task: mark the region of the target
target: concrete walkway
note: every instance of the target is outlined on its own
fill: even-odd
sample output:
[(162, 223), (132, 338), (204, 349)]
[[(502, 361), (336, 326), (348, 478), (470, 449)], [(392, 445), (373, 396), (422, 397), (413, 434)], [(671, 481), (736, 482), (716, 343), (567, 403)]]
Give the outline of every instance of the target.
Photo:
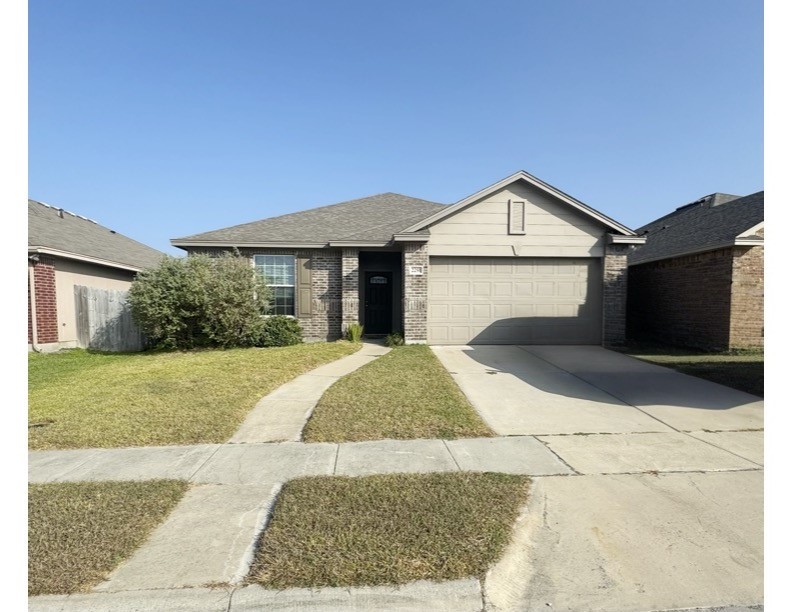
[(391, 349), (371, 342), (364, 342), (362, 349), (353, 354), (317, 368), (288, 382), (260, 400), (231, 439), (229, 443), (249, 443), (300, 440), (302, 431), (314, 408), (326, 390), (340, 378), (371, 362), (378, 357), (387, 353)]
[[(684, 376), (593, 347), (445, 347), (435, 350), (483, 416), (494, 426), (509, 425), (521, 434), (481, 439), (380, 441), (352, 443), (253, 442), (256, 436), (301, 429), (307, 412), (298, 390), (311, 391), (375, 358), (375, 353), (353, 355), (306, 375), (307, 382), (292, 386), (289, 398), (274, 392), (255, 418), (251, 416), (230, 443), (192, 446), (30, 452), (29, 482), (170, 478), (188, 479), (194, 486), (147, 542), (91, 594), (32, 598), (30, 610), (298, 610), (377, 609), (400, 610), (666, 610), (762, 603), (762, 431), (738, 429), (738, 424), (761, 424), (761, 400), (708, 383), (709, 396)], [(282, 483), (306, 475), (449, 472), (462, 470), (503, 472), (533, 476), (532, 491), (509, 548), (481, 585), (477, 580), (377, 588), (268, 591), (256, 586), (241, 587), (259, 537)], [(620, 367), (650, 386), (644, 394), (655, 402), (641, 404), (618, 373)], [(685, 388), (692, 390), (692, 417), (683, 412)], [(700, 428), (680, 429), (682, 423)]]

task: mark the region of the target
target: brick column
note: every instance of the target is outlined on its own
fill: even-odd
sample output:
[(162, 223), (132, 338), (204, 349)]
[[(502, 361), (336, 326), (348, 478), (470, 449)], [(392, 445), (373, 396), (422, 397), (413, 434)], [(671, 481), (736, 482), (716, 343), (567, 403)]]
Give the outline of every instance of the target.
[(631, 246), (623, 244), (606, 244), (603, 262), (603, 346), (620, 346), (625, 343), (626, 333), (627, 272), (627, 255)]
[(359, 294), (359, 250), (355, 248), (343, 248), (342, 253), (342, 314), (341, 331), (344, 335), (347, 329), (350, 324), (359, 322), (360, 303)]
[[(58, 334), (55, 277), (54, 258), (44, 255), (39, 255), (39, 261), (33, 263), (35, 290), (37, 334), (37, 344), (48, 344), (58, 342)], [(29, 325), (29, 339), (32, 343), (32, 325)], [(31, 311), (29, 302), (29, 317)]]
[[(427, 342), (428, 273), (429, 261), (428, 248), (425, 243), (405, 243), (403, 257), (404, 289), (403, 309), (405, 342), (409, 344), (423, 344)], [(415, 268), (414, 272), (422, 272), (421, 274), (411, 273), (411, 268)]]

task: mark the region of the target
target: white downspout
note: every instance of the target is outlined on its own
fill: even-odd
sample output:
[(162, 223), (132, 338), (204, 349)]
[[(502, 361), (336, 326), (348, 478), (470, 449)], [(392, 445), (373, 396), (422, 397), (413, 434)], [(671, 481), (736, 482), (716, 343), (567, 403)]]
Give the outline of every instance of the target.
[(33, 350), (38, 353), (42, 352), (42, 350), (38, 344), (38, 335), (37, 324), (35, 292), (34, 263), (29, 261), (29, 285), (30, 297), (31, 319), (31, 332), (32, 330), (31, 346)]

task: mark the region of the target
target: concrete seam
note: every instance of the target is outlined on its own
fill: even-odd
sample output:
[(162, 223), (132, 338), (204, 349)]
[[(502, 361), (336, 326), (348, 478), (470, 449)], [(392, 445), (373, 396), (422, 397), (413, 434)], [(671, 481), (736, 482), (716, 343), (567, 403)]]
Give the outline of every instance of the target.
[(698, 438), (694, 436), (689, 432), (685, 431), (680, 432), (691, 438), (697, 441), (705, 443), (718, 449), (726, 452), (751, 463), (757, 466), (762, 469), (765, 467), (763, 465), (740, 455), (735, 452), (723, 447), (719, 446), (712, 442)]
[(333, 467), (332, 475), (336, 475), (337, 468), (337, 464), (340, 451), (340, 443), (336, 443), (336, 450)]
[(487, 599), (486, 597), (484, 581), (480, 579), (478, 579), (479, 588), (481, 597), (482, 605), (481, 612), (487, 612)]
[(193, 479), (196, 475), (215, 455), (225, 444), (219, 444), (215, 450), (201, 463), (187, 479), (188, 482), (193, 482), (192, 478)]
[(461, 473), (462, 469), (455, 457), (448, 446), (448, 444), (446, 440), (442, 440), (443, 444), (455, 465)]
[[(617, 396), (584, 379), (576, 374), (565, 369), (532, 352), (524, 346), (518, 344), (518, 348), (562, 371), (567, 373), (585, 383), (616, 399), (624, 405), (632, 407), (667, 427), (681, 433), (680, 430), (638, 407), (625, 401)], [(653, 433), (664, 433), (662, 432), (650, 432)]]
[(230, 593), (229, 594), (228, 604), (226, 610), (226, 612), (230, 612), (231, 610), (233, 598), (237, 588), (236, 586), (233, 586)]
[(577, 470), (560, 456), (560, 455), (551, 448), (548, 443), (547, 443), (536, 436), (530, 436), (537, 440), (540, 443), (552, 454), (559, 459), (560, 462), (571, 470), (574, 474), (579, 475), (583, 474)]

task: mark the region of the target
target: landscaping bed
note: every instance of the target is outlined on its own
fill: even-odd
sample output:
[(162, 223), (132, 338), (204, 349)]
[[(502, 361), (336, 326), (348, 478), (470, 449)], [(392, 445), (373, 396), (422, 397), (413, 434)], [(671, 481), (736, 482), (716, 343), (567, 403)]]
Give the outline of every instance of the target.
[(762, 351), (752, 351), (729, 353), (699, 353), (690, 350), (661, 347), (638, 346), (626, 349), (626, 353), (633, 357), (652, 363), (671, 368), (682, 373), (694, 376), (762, 397), (764, 393), (764, 355)]
[(226, 442), (260, 398), (298, 375), (357, 351), (361, 345), (347, 342), (303, 344), (285, 347), (111, 354), (93, 353), (78, 349), (52, 354), (30, 354), (28, 364), (29, 398), (29, 448), (36, 449), (143, 446), (148, 445), (179, 445)]
[(446, 370), (426, 345), (411, 345), (397, 348), (336, 382), (321, 398), (303, 432), (303, 439), (308, 442), (338, 442), (393, 439), (483, 437), (493, 435)]
[(284, 486), (276, 503), (271, 521), (259, 541), (248, 580), (270, 588), (341, 586), (400, 584), (416, 580), (452, 580), (467, 577), (482, 578), (490, 566), (498, 560), (508, 542), (521, 505), (526, 501), (529, 481), (527, 477), (502, 474), (464, 472), (448, 474), (404, 474), (361, 477), (311, 477), (294, 480)]
[(100, 482), (32, 484), (28, 486), (28, 595), (85, 592), (103, 581), (107, 575), (141, 545), (153, 529), (160, 524), (182, 497), (188, 486), (186, 482), (169, 480), (140, 482)]

